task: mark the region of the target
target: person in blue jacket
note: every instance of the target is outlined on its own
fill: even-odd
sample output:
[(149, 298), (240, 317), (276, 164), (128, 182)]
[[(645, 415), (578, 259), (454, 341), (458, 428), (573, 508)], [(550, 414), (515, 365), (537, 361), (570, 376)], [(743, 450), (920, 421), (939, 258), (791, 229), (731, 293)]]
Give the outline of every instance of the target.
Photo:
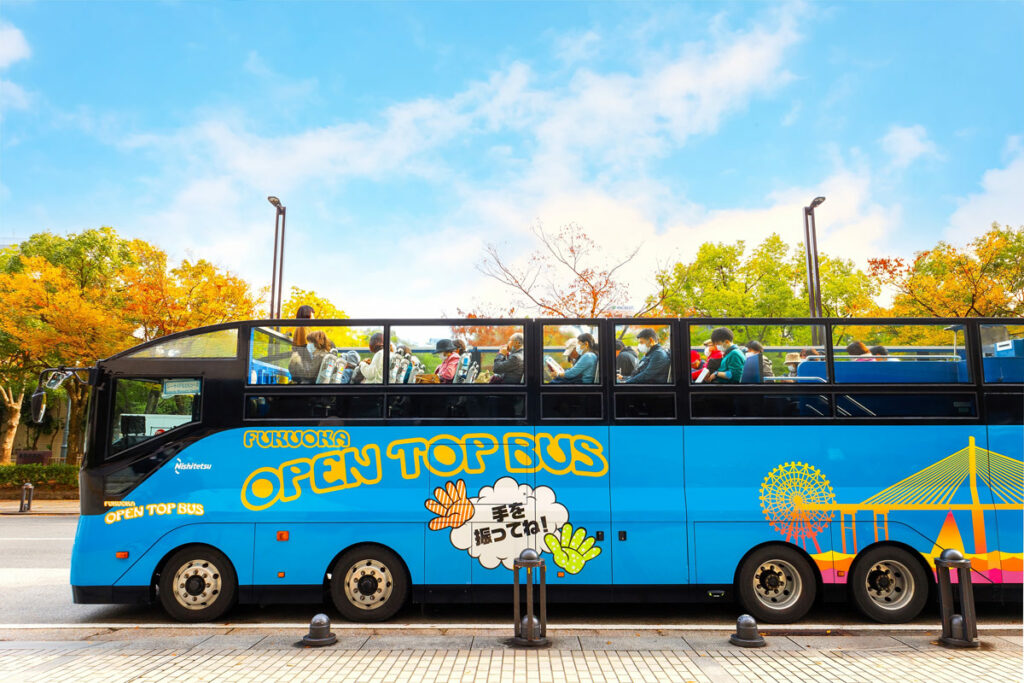
[(635, 372), (630, 376), (621, 380), (622, 383), (654, 384), (661, 384), (668, 383), (671, 364), (670, 356), (667, 350), (660, 345), (657, 333), (652, 328), (644, 328), (637, 336), (638, 344), (637, 348), (643, 355)]
[(559, 374), (552, 379), (552, 383), (575, 383), (589, 384), (595, 382), (598, 364), (597, 345), (595, 338), (589, 333), (582, 333), (577, 338), (578, 344), (577, 348), (580, 356), (575, 365)]

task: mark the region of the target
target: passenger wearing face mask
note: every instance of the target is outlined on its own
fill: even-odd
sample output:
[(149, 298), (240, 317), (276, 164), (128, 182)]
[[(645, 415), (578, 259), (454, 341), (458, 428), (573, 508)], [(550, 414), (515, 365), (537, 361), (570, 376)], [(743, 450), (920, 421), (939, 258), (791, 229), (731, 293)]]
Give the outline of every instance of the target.
[(588, 333), (578, 335), (576, 349), (580, 357), (569, 370), (556, 371), (556, 376), (552, 379), (552, 383), (559, 383), (590, 384), (595, 382), (598, 362), (596, 341), (592, 334)]
[(714, 329), (711, 336), (711, 341), (723, 355), (721, 364), (715, 372), (710, 373), (705, 381), (717, 383), (740, 383), (742, 372), (746, 357), (742, 349), (733, 343), (733, 332), (728, 328), (723, 327)]
[(652, 328), (645, 328), (637, 336), (638, 343), (637, 347), (642, 357), (635, 373), (624, 379), (621, 383), (660, 384), (668, 383), (668, 379), (671, 363), (670, 357), (667, 351), (660, 345), (657, 333)]

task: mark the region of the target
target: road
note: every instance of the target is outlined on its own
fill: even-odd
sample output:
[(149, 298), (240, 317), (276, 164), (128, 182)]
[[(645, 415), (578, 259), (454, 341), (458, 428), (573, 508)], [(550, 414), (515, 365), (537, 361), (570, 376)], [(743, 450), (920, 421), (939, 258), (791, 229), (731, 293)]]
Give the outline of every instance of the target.
[[(0, 517), (0, 626), (18, 624), (43, 624), (58, 625), (110, 623), (174, 625), (159, 607), (80, 605), (72, 604), (69, 582), (69, 567), (77, 516), (4, 516)], [(553, 605), (549, 611), (551, 623), (583, 623), (606, 627), (613, 624), (648, 625), (690, 625), (732, 627), (740, 609), (732, 604), (712, 605), (602, 605)], [(408, 607), (395, 618), (398, 623), (430, 625), (510, 622), (509, 606), (447, 606)], [(227, 615), (227, 620), (236, 624), (257, 624), (306, 623), (316, 611), (325, 611), (335, 620), (341, 619), (330, 605), (293, 605), (289, 606), (238, 606)], [(872, 624), (852, 609), (841, 605), (816, 609), (802, 625), (822, 624), (854, 626)], [(1021, 623), (1020, 606), (979, 605), (980, 623)], [(929, 607), (915, 623), (935, 625), (939, 622), (937, 610)]]

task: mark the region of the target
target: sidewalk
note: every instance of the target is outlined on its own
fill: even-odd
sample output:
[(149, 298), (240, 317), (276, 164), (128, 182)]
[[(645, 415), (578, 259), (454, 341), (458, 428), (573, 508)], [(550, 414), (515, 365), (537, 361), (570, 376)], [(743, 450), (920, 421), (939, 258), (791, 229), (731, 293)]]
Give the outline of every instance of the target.
[(645, 681), (687, 681), (715, 683), (738, 681), (950, 681), (1021, 681), (1021, 632), (984, 633), (980, 650), (950, 650), (934, 644), (938, 632), (824, 635), (785, 635), (768, 633), (766, 648), (753, 650), (730, 647), (727, 631), (675, 635), (590, 631), (552, 632), (552, 647), (542, 650), (512, 650), (505, 645), (508, 633), (463, 631), (445, 635), (386, 635), (338, 633), (338, 644), (318, 650), (294, 646), (303, 634), (257, 633), (250, 631), (169, 629), (157, 635), (135, 629), (76, 633), (76, 640), (32, 640), (43, 636), (72, 637), (68, 632), (5, 631), (0, 638), (19, 638), (0, 642), (0, 677), (26, 681), (93, 680), (113, 683), (118, 681), (209, 680), (326, 680), (431, 682), (436, 681)]
[(10, 514), (61, 515), (77, 515), (80, 511), (80, 500), (54, 500), (36, 499), (32, 501), (30, 513), (19, 513), (20, 500), (0, 500), (0, 514)]

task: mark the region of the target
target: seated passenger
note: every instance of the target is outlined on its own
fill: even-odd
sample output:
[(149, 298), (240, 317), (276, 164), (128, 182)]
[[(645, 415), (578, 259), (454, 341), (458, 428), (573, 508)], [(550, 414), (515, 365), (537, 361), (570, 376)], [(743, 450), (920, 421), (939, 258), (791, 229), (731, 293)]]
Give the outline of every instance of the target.
[(899, 358), (889, 356), (888, 350), (883, 345), (878, 345), (870, 348), (870, 352), (876, 361), (890, 361), (895, 362), (899, 361)]
[(704, 363), (701, 359), (701, 354), (695, 350), (690, 350), (691, 380), (695, 381), (704, 369)]
[(384, 336), (382, 332), (375, 332), (369, 339), (369, 351), (373, 354), (372, 358), (363, 360), (359, 367), (359, 371), (362, 378), (362, 383), (383, 383), (383, 374), (384, 376), (383, 364)]
[(358, 366), (360, 361), (358, 353), (354, 350), (350, 350), (339, 354), (338, 373), (337, 381), (332, 383), (347, 384), (352, 383), (352, 378), (355, 370)]
[(657, 333), (651, 328), (645, 328), (637, 335), (638, 343), (638, 349), (643, 356), (635, 373), (621, 382), (625, 383), (654, 384), (660, 384), (667, 383), (671, 365), (669, 353), (660, 345)]
[(491, 380), (496, 383), (509, 384), (519, 384), (523, 383), (524, 363), (523, 334), (514, 332), (509, 338), (507, 344), (499, 349), (493, 364), (493, 372), (495, 376), (500, 376), (500, 380)]
[(740, 383), (745, 360), (745, 356), (741, 349), (733, 343), (733, 332), (728, 328), (723, 327), (714, 329), (710, 338), (717, 349), (722, 355), (721, 363), (718, 369), (710, 373), (705, 381), (717, 383)]
[[(323, 331), (315, 330), (307, 332), (305, 328), (297, 328), (293, 341), (294, 350), (289, 363), (289, 370), (293, 382), (301, 384), (311, 384), (315, 383), (325, 358), (329, 353), (333, 345)], [(303, 346), (295, 346), (295, 342), (301, 340), (306, 341)]]
[(821, 356), (817, 350), (810, 347), (805, 347), (798, 353), (802, 363), (802, 361), (810, 359), (823, 360)]
[(633, 348), (625, 345), (621, 340), (616, 340), (615, 344), (616, 352), (616, 373), (620, 378), (629, 377), (636, 371), (639, 359)]
[(788, 352), (785, 357), (784, 362), (788, 370), (788, 377), (796, 377), (799, 364), (801, 361), (801, 354), (796, 352)]
[(748, 343), (747, 348), (748, 349), (747, 356), (758, 355), (760, 356), (762, 379), (768, 377), (774, 377), (773, 367), (771, 362), (763, 353), (763, 346), (758, 340), (753, 340)]
[(578, 346), (579, 343), (577, 338), (570, 338), (566, 343), (563, 355), (572, 366), (577, 362), (581, 355)]
[(871, 355), (867, 346), (862, 341), (853, 341), (846, 348), (846, 350), (851, 357), (855, 357), (854, 360), (859, 361), (871, 361)]
[(434, 355), (439, 354), (443, 356), (443, 362), (436, 368), (435, 373), (438, 377), (441, 383), (452, 383), (457, 372), (460, 359), (456, 346), (451, 339), (441, 339), (436, 344)]
[[(572, 367), (565, 371), (559, 366), (555, 372), (556, 376), (552, 379), (552, 383), (559, 383), (588, 384), (595, 383), (598, 362), (596, 341), (591, 333), (582, 333), (576, 339), (575, 351), (578, 355), (578, 359)], [(570, 345), (567, 344), (566, 356), (571, 358), (569, 353)]]

